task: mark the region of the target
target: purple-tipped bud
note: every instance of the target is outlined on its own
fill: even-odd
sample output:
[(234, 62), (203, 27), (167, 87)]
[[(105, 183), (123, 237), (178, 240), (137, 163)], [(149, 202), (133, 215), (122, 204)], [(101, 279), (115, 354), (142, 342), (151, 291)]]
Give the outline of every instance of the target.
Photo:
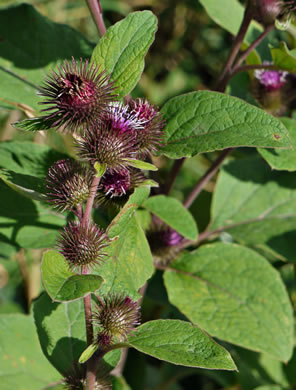
[(138, 141), (139, 147), (139, 155), (144, 157), (151, 153), (155, 152), (161, 144), (163, 137), (163, 130), (165, 123), (160, 112), (158, 112), (156, 108), (146, 100), (138, 99), (130, 102), (129, 104), (131, 112), (143, 123), (143, 127), (138, 129), (136, 132), (136, 136)]
[(76, 222), (70, 222), (63, 230), (57, 245), (60, 252), (65, 258), (69, 265), (70, 269), (74, 271), (74, 272), (83, 273), (102, 263), (106, 255), (105, 249), (108, 245), (108, 239), (105, 233), (100, 230), (95, 224), (91, 224), (87, 227), (83, 226)]
[[(290, 92), (291, 88), (290, 83), (287, 82), (289, 75), (289, 73), (285, 71), (281, 71), (264, 69), (259, 69), (254, 71), (254, 77), (252, 81), (252, 90), (253, 94), (256, 99), (261, 105), (263, 109), (271, 114), (276, 116), (281, 115), (286, 111), (287, 107), (287, 102)], [(267, 65), (272, 64), (269, 62), (265, 62), (262, 64)]]
[(164, 244), (169, 247), (177, 245), (183, 240), (183, 236), (179, 234), (179, 233), (172, 229), (168, 229), (162, 233), (161, 238)]
[[(271, 70), (263, 69), (258, 69), (254, 71), (254, 75), (255, 77), (263, 88), (267, 91), (272, 91), (277, 90), (281, 88), (285, 85), (288, 72), (284, 71)], [(266, 62), (262, 64), (267, 65), (271, 64), (272, 63)]]
[(43, 117), (44, 120), (51, 123), (52, 127), (57, 127), (63, 130), (69, 130), (76, 133), (79, 128), (84, 128), (90, 126), (104, 114), (110, 101), (114, 99), (112, 84), (107, 82), (109, 78), (105, 73), (100, 71), (94, 64), (89, 65), (88, 61), (79, 63), (72, 59), (72, 63), (65, 61), (63, 65), (56, 71), (52, 71), (41, 90), (41, 95), (48, 99), (41, 103), (50, 106), (43, 110), (50, 113)]
[(78, 163), (70, 160), (60, 160), (53, 165), (49, 170), (46, 180), (47, 184), (47, 196), (49, 201), (53, 203), (60, 211), (71, 210), (84, 202), (89, 197), (91, 185), (92, 177), (89, 171)]
[(266, 26), (274, 23), (278, 16), (282, 13), (283, 9), (283, 2), (280, 0), (257, 0), (257, 8), (258, 18), (261, 23)]
[(127, 296), (119, 295), (110, 295), (106, 297), (98, 304), (93, 316), (94, 323), (99, 326), (101, 330), (98, 336), (98, 343), (105, 343), (106, 339), (102, 337), (104, 335), (111, 338), (108, 339), (109, 345), (114, 338), (119, 341), (124, 341), (127, 337), (135, 328), (139, 324), (140, 314), (139, 312), (140, 308), (139, 304)]
[(78, 153), (81, 159), (89, 162), (93, 165), (97, 162), (115, 171), (119, 171), (129, 164), (126, 159), (136, 159), (137, 148), (133, 134), (127, 133), (120, 133), (107, 126), (97, 122), (96, 126), (88, 129), (81, 138), (76, 140), (76, 145)]
[(182, 248), (182, 243), (184, 239), (179, 233), (172, 229), (159, 224), (157, 219), (154, 219), (154, 223), (152, 219), (152, 224), (147, 234), (147, 238), (150, 246), (154, 261), (157, 264), (166, 265), (173, 261)]

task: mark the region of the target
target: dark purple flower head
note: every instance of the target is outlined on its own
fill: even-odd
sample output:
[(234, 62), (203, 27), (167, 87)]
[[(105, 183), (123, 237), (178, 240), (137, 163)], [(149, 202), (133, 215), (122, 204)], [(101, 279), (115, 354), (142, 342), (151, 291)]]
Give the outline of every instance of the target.
[(163, 242), (166, 246), (174, 246), (180, 244), (180, 243), (183, 239), (183, 236), (179, 234), (179, 233), (172, 229), (165, 230), (167, 231), (162, 232), (161, 238)]
[(101, 328), (99, 335), (100, 339), (103, 334), (120, 341), (124, 341), (127, 337), (135, 328), (139, 324), (140, 314), (139, 312), (140, 308), (139, 304), (127, 296), (120, 295), (110, 295), (101, 300), (94, 313), (93, 318), (94, 323)]
[(80, 138), (76, 140), (77, 151), (81, 159), (89, 162), (93, 165), (97, 162), (115, 171), (120, 171), (123, 167), (130, 165), (126, 159), (136, 159), (137, 147), (133, 134), (127, 133), (120, 133), (104, 124), (98, 122), (96, 125), (88, 129)]
[[(288, 74), (289, 73), (285, 71), (269, 70), (262, 69), (258, 69), (254, 71), (255, 78), (259, 81), (260, 85), (267, 91), (271, 91), (278, 90), (284, 86), (286, 82), (286, 78)], [(266, 65), (270, 64), (269, 62), (265, 62), (262, 64), (266, 64)]]
[(130, 168), (123, 168), (118, 172), (111, 170), (109, 170), (105, 173), (100, 182), (95, 200), (96, 206), (105, 206), (116, 211), (122, 207), (126, 202), (128, 198), (137, 187), (144, 183), (147, 179), (141, 171), (137, 169), (129, 167)]
[(106, 254), (105, 249), (108, 245), (108, 239), (105, 233), (99, 229), (96, 225), (92, 223), (86, 227), (76, 222), (70, 222), (63, 230), (57, 245), (60, 252), (68, 262), (70, 269), (76, 272), (82, 273), (89, 270), (102, 263)]
[(130, 173), (128, 169), (124, 168), (118, 171), (109, 171), (105, 173), (101, 181), (100, 186), (102, 190), (106, 196), (115, 197), (126, 195), (126, 194), (130, 187), (131, 183)]
[(157, 109), (146, 100), (138, 99), (132, 100), (129, 104), (130, 110), (139, 120), (143, 122), (143, 127), (138, 129), (135, 134), (137, 138), (139, 150), (139, 156), (145, 157), (151, 153), (155, 152), (161, 144), (163, 139), (163, 129), (165, 125), (162, 115)]
[(80, 128), (84, 128), (89, 126), (100, 118), (105, 112), (107, 107), (111, 100), (114, 100), (113, 89), (112, 84), (108, 82), (109, 77), (104, 72), (100, 72), (98, 68), (93, 64), (89, 65), (88, 61), (79, 63), (72, 59), (72, 63), (65, 61), (63, 65), (56, 71), (52, 71), (41, 90), (41, 95), (48, 99), (41, 103), (49, 106), (42, 111), (49, 112), (47, 116), (41, 117), (46, 121), (51, 123), (52, 127), (57, 127), (64, 131), (69, 130), (76, 133)]
[(55, 205), (60, 211), (71, 210), (84, 202), (89, 196), (90, 192), (92, 177), (89, 171), (78, 163), (71, 160), (61, 160), (57, 162), (50, 168), (46, 179), (48, 192), (47, 194), (48, 200), (55, 204)]

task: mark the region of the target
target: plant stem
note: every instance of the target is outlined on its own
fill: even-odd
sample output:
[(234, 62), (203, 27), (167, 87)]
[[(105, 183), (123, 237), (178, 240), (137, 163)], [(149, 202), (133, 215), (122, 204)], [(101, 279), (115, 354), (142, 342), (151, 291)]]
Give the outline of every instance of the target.
[(88, 199), (86, 204), (85, 211), (82, 218), (81, 224), (87, 227), (89, 224), (91, 213), (93, 206), (94, 201), (99, 183), (100, 181), (100, 177), (94, 176), (91, 186), (90, 193), (90, 195)]
[(168, 179), (164, 186), (164, 188), (163, 193), (167, 195), (169, 194), (182, 167), (185, 161), (185, 157), (182, 158), (174, 161), (171, 171), (170, 171)]
[(215, 174), (220, 167), (227, 156), (231, 153), (233, 149), (231, 148), (230, 148), (223, 151), (218, 158), (214, 161), (212, 165), (201, 178), (197, 183), (190, 194), (188, 196), (185, 200), (184, 203), (184, 207), (189, 208), (202, 190), (206, 184)]
[(86, 383), (86, 390), (93, 390), (95, 385), (96, 379), (96, 374), (98, 367), (99, 363), (106, 352), (99, 350), (88, 360), (87, 364)]
[(106, 29), (103, 18), (102, 10), (100, 2), (100, 0), (86, 0), (91, 14), (98, 30), (101, 36), (102, 36), (106, 33)]
[(227, 77), (236, 58), (247, 31), (252, 19), (253, 13), (253, 7), (249, 4), (245, 10), (244, 16), (238, 33), (234, 40), (233, 44), (223, 69), (215, 85), (214, 90), (224, 92), (226, 86), (225, 82), (225, 78)]
[(262, 41), (273, 29), (274, 27), (274, 25), (269, 25), (254, 41), (241, 55), (238, 59), (236, 63), (234, 68), (233, 68), (232, 72), (234, 72), (236, 68), (240, 66), (248, 56)]
[(93, 334), (92, 315), (91, 298), (91, 294), (89, 294), (83, 298), (84, 302), (85, 321), (86, 329), (87, 346), (89, 346), (93, 341)]

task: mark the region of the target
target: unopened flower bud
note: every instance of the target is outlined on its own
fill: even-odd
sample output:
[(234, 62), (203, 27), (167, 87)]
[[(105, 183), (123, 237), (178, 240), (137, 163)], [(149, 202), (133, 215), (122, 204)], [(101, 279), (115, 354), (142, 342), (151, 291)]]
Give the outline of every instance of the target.
[(140, 308), (139, 304), (127, 296), (125, 297), (121, 295), (109, 295), (99, 302), (93, 316), (93, 322), (101, 328), (101, 329), (98, 335), (97, 342), (103, 347), (111, 343), (114, 339), (118, 341), (124, 341), (127, 337), (135, 328), (139, 323), (139, 312)]
[(274, 23), (277, 17), (281, 14), (283, 5), (283, 2), (280, 0), (257, 0), (257, 8), (259, 21), (264, 25), (266, 26)]
[(78, 153), (81, 159), (90, 162), (93, 166), (96, 162), (106, 167), (115, 171), (119, 171), (130, 164), (127, 159), (136, 159), (137, 148), (133, 134), (127, 133), (120, 133), (107, 126), (106, 124), (98, 123), (95, 126), (88, 128), (80, 138), (76, 140), (76, 145)]
[(108, 239), (105, 233), (99, 229), (96, 225), (92, 223), (86, 227), (76, 222), (70, 222), (63, 230), (57, 245), (59, 250), (69, 264), (70, 269), (76, 272), (82, 273), (89, 270), (102, 263), (106, 255), (105, 249), (108, 245)]
[(47, 183), (47, 194), (48, 200), (54, 204), (60, 211), (71, 210), (84, 202), (89, 197), (92, 179), (91, 173), (77, 162), (70, 160), (61, 160), (57, 162), (50, 168), (46, 179)]

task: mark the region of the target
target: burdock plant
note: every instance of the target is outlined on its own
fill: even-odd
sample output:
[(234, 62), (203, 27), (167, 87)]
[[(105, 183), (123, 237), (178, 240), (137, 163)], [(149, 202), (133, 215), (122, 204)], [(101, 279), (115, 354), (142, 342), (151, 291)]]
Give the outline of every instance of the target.
[[(0, 314), (1, 389), (32, 390), (49, 389), (88, 390), (111, 389), (151, 389), (240, 388), (295, 388), (293, 349), (295, 345), (293, 309), (288, 295), (294, 299), (296, 208), (295, 102), (296, 46), (294, 24), (284, 32), (276, 32), (277, 25), (294, 12), (295, 2), (280, 0), (203, 0), (187, 9), (186, 2), (150, 2), (148, 7), (160, 13), (161, 41), (156, 35), (157, 19), (151, 11), (134, 12), (106, 30), (98, 0), (87, 0), (101, 36), (96, 47), (72, 29), (49, 21), (27, 3), (0, 10), (0, 104), (23, 109), (29, 117), (16, 125), (27, 131), (43, 131), (29, 136), (37, 142), (8, 141), (0, 144), (0, 181), (2, 201), (0, 211), (0, 270), (1, 302), (14, 295), (6, 285), (12, 279), (17, 287), (15, 296), (26, 290), (29, 314)], [(44, 290), (29, 309), (33, 288), (39, 287), (35, 258), (42, 255), (41, 274)], [(155, 38), (154, 50), (147, 59), (152, 65), (139, 84), (147, 51)], [(215, 83), (211, 80), (218, 68), (220, 51), (225, 61)], [(224, 375), (218, 372), (201, 379), (204, 369), (232, 371)], [(122, 7), (106, 14), (110, 21), (128, 8)], [(150, 61), (160, 42), (162, 59)], [(4, 311), (20, 310), (21, 304), (4, 306)], [(144, 6), (144, 1), (128, 1), (129, 7)], [(214, 22), (228, 30), (216, 39), (218, 27)], [(12, 251), (19, 251), (7, 269), (8, 259)], [(234, 353), (240, 372), (230, 354), (220, 343)], [(35, 87), (43, 73), (45, 77), (41, 87)], [(138, 359), (137, 352), (145, 353), (149, 358)], [(204, 26), (209, 17), (213, 19), (210, 28)], [(187, 93), (172, 97), (177, 89)], [(190, 367), (172, 369), (168, 364)], [(0, 137), (8, 136), (6, 126)], [(229, 42), (231, 47), (227, 56), (225, 49)], [(44, 141), (54, 147), (38, 145)], [(216, 53), (206, 53), (215, 46)], [(40, 251), (55, 246), (56, 250)], [(25, 283), (18, 283), (21, 274)], [(250, 385), (241, 379), (250, 378)]]

